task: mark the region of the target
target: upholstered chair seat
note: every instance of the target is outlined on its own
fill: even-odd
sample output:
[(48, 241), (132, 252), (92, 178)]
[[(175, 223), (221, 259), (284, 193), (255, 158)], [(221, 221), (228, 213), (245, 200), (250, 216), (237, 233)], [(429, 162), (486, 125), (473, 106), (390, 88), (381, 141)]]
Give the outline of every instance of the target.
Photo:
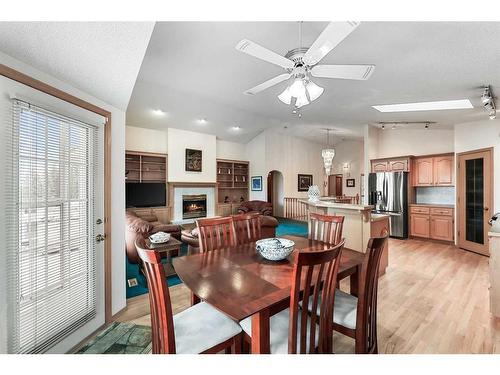
[(202, 353), (209, 349), (238, 335), (241, 331), (240, 326), (234, 321), (205, 302), (200, 302), (173, 316), (176, 351), (177, 354), (197, 354)]
[[(344, 292), (336, 288), (335, 295), (334, 310), (333, 319), (334, 323), (338, 324), (351, 329), (356, 329), (356, 323), (358, 298), (354, 296)], [(309, 300), (309, 304), (308, 311), (311, 312), (313, 302), (312, 297)], [(317, 311), (319, 314), (321, 301), (321, 297), (319, 297)], [(300, 302), (301, 306), (302, 308), (302, 302)]]
[[(288, 354), (288, 339), (289, 333), (290, 309), (288, 308), (270, 317), (270, 354)], [(252, 328), (251, 317), (249, 317), (240, 322), (241, 327), (246, 334), (251, 337)], [(310, 330), (310, 318), (308, 318), (306, 334), (307, 332), (306, 341), (306, 351), (307, 353), (311, 352), (309, 345), (311, 328)], [(301, 324), (301, 320), (298, 318), (297, 327), (297, 342), (300, 342)], [(316, 326), (315, 341), (315, 346), (318, 346), (319, 328)]]

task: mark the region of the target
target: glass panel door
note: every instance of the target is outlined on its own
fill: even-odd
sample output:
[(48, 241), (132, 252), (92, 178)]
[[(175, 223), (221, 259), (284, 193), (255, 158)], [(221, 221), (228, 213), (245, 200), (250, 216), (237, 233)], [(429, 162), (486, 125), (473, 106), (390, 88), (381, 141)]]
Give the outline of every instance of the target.
[(484, 225), (483, 204), (484, 198), (484, 160), (481, 158), (476, 159), (466, 160), (465, 165), (465, 205), (466, 209), (465, 226), (465, 232), (466, 240), (480, 244), (484, 244), (484, 233), (483, 229)]
[(489, 246), (487, 232), (489, 228), (487, 223), (490, 215), (489, 210), (492, 204), (492, 173), (491, 169), (492, 157), (492, 150), (480, 150), (459, 154), (457, 160), (458, 164), (457, 193), (457, 231), (458, 245), (462, 248), (486, 255), (489, 255)]

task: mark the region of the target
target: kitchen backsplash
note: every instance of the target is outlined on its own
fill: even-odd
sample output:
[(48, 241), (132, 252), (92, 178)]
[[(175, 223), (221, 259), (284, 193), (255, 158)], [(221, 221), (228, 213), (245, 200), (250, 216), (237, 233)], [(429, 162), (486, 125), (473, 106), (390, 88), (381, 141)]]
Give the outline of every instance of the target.
[(415, 199), (417, 204), (455, 204), (455, 187), (417, 187)]

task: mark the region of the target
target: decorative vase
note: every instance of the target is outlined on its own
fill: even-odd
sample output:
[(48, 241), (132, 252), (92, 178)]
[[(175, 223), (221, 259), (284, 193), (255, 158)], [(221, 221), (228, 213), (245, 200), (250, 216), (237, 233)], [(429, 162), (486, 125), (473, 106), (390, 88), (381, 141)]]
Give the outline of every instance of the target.
[(317, 202), (319, 201), (320, 193), (319, 187), (316, 185), (311, 185), (308, 190), (308, 193), (309, 201), (313, 202)]

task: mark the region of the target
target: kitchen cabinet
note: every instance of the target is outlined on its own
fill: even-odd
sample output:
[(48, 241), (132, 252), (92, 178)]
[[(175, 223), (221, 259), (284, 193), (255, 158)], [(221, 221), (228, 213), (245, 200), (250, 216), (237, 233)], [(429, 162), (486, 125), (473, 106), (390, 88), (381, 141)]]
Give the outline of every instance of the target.
[(411, 224), (410, 233), (411, 236), (429, 238), (430, 232), (429, 219), (430, 221), (429, 215), (415, 214), (411, 214), (410, 217)]
[(445, 154), (447, 155), (442, 155), (430, 157), (418, 157), (413, 160), (413, 186), (417, 187), (424, 186), (454, 186), (454, 158), (453, 154)]
[(399, 158), (377, 159), (373, 159), (371, 162), (371, 168), (372, 172), (393, 172), (404, 171), (409, 172), (411, 168), (411, 157), (397, 157)]
[(388, 162), (386, 161), (381, 161), (379, 162), (372, 162), (372, 172), (384, 172), (388, 171)]
[(410, 205), (410, 235), (414, 237), (428, 238), (438, 240), (450, 242), (454, 241), (454, 208), (435, 205)]
[(430, 233), (430, 238), (439, 240), (448, 241), (453, 241), (453, 218), (446, 216), (431, 216)]
[(443, 156), (433, 157), (434, 168), (434, 184), (441, 186), (454, 186), (454, 159), (453, 155), (444, 155)]
[(433, 171), (433, 158), (418, 158), (414, 160), (414, 170), (413, 172), (414, 180), (413, 186), (431, 186), (434, 184)]

